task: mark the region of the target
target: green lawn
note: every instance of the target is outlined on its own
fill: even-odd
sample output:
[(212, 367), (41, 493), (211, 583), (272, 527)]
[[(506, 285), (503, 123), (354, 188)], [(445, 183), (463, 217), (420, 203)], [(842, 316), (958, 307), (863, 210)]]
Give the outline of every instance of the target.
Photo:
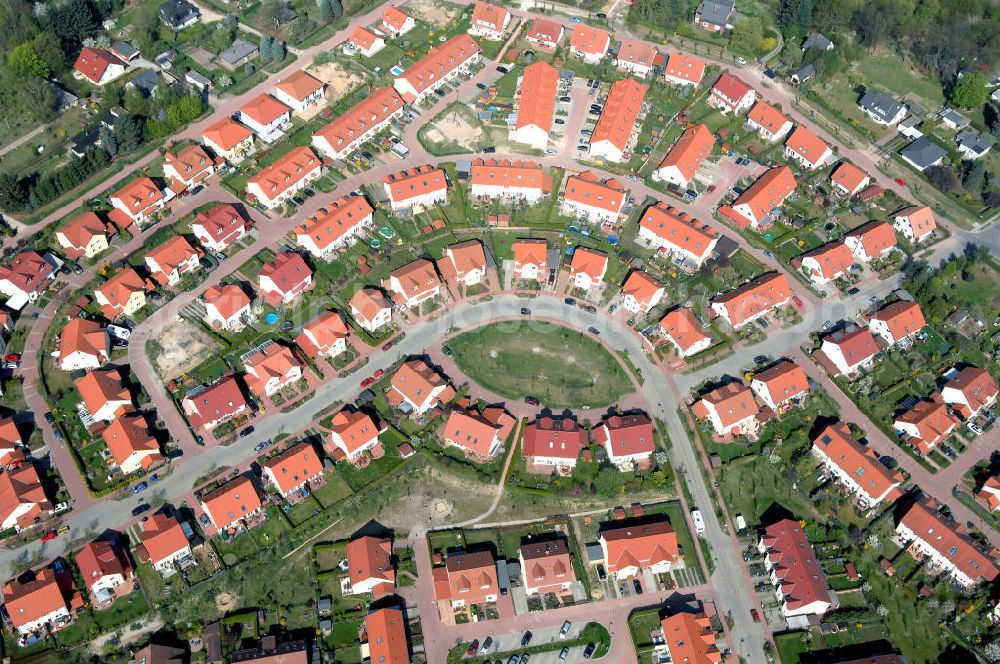
[(589, 335), (556, 325), (534, 322), (530, 323), (506, 322), (491, 324), (463, 334), (449, 341), (456, 362), (471, 379), (489, 390), (508, 398), (519, 399), (529, 395), (537, 397), (547, 406), (555, 408), (584, 406), (601, 407), (615, 403), (621, 396), (632, 391), (628, 376), (616, 359)]
[(905, 65), (896, 54), (874, 56), (868, 55), (858, 60), (857, 68), (863, 76), (875, 86), (883, 87), (898, 95), (917, 94), (925, 100), (936, 105), (944, 105), (943, 93), (940, 85), (929, 77), (918, 75)]

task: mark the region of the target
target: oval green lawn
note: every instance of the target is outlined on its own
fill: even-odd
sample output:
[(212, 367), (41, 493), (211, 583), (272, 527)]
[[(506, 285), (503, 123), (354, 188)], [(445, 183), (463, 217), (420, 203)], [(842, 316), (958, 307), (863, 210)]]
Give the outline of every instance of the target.
[(506, 321), (490, 324), (461, 334), (447, 342), (456, 363), (470, 379), (490, 391), (507, 398), (519, 400), (527, 396), (537, 397), (543, 405), (552, 408), (604, 407), (616, 403), (620, 397), (634, 391), (628, 375), (615, 358), (600, 344), (587, 334), (557, 325), (532, 321)]

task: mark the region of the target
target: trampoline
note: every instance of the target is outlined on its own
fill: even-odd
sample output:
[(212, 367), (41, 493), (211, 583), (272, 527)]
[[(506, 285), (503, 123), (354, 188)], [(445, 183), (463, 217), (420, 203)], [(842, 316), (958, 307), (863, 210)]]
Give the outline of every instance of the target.
[(266, 323), (272, 325), (276, 323), (278, 319), (278, 315), (273, 312), (269, 312), (271, 313), (266, 314), (265, 319)]
[(378, 229), (378, 233), (386, 240), (391, 239), (395, 236), (395, 231), (391, 228), (387, 226), (383, 226)]

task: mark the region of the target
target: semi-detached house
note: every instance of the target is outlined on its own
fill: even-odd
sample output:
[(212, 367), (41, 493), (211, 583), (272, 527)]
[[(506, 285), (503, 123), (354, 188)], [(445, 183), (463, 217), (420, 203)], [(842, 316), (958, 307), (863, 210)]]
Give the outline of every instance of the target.
[(152, 278), (160, 285), (169, 286), (174, 286), (178, 284), (183, 275), (201, 268), (200, 260), (203, 252), (194, 248), (183, 235), (177, 235), (147, 253), (144, 260)]
[(137, 557), (141, 560), (148, 560), (157, 571), (163, 576), (169, 576), (174, 573), (177, 564), (191, 557), (191, 551), (190, 544), (178, 520), (174, 517), (158, 512), (142, 520), (139, 536), (140, 544), (137, 550)]
[(385, 9), (383, 13), (381, 24), (382, 31), (392, 36), (397, 38), (411, 30), (416, 24), (414, 18), (408, 15), (397, 7), (389, 4)]
[(882, 464), (875, 452), (855, 440), (848, 425), (844, 423), (839, 422), (825, 427), (812, 442), (811, 453), (822, 462), (824, 472), (849, 490), (855, 497), (861, 509), (871, 509), (886, 501), (893, 503), (903, 495), (900, 486), (903, 478), (900, 473), (891, 471)]
[(769, 169), (761, 176), (729, 206), (721, 206), (720, 212), (734, 221), (743, 228), (750, 228), (754, 230), (769, 224), (772, 219), (772, 214), (795, 192), (796, 182), (790, 168), (786, 166), (780, 166)]
[(376, 288), (366, 287), (357, 291), (351, 298), (348, 304), (353, 318), (364, 329), (372, 333), (391, 322), (392, 314), (392, 301), (386, 297), (384, 293)]
[(790, 402), (799, 400), (809, 392), (809, 382), (802, 367), (792, 361), (784, 360), (774, 366), (753, 375), (750, 388), (760, 401), (773, 410), (777, 411)]
[(590, 170), (585, 172), (567, 177), (562, 198), (561, 211), (567, 215), (606, 225), (614, 224), (618, 220), (628, 197), (628, 192), (619, 180), (613, 178), (602, 180)]
[(109, 248), (109, 239), (115, 235), (117, 231), (113, 225), (105, 221), (94, 212), (88, 211), (77, 216), (61, 227), (56, 230), (55, 237), (68, 258), (72, 259), (87, 258), (92, 258), (105, 251)]
[(847, 275), (854, 264), (854, 254), (844, 241), (834, 241), (820, 246), (801, 255), (800, 259), (802, 272), (816, 285), (824, 285)]
[(820, 351), (834, 366), (840, 375), (850, 375), (855, 373), (860, 369), (870, 369), (879, 350), (871, 331), (866, 326), (854, 329), (838, 330), (823, 338)]
[(261, 466), (264, 477), (284, 498), (298, 491), (323, 475), (323, 463), (320, 456), (309, 442), (301, 442), (262, 463)]
[(692, 407), (693, 414), (700, 420), (708, 420), (717, 435), (753, 435), (756, 431), (760, 409), (751, 391), (740, 382), (732, 382), (703, 395)]
[(802, 167), (812, 170), (824, 165), (832, 155), (832, 150), (822, 139), (803, 125), (798, 125), (786, 141), (784, 151), (785, 157), (799, 163)]
[(181, 403), (182, 410), (194, 429), (203, 428), (210, 431), (222, 423), (240, 415), (249, 410), (249, 406), (236, 378), (232, 375), (228, 375), (207, 386), (200, 386), (194, 389), (185, 396)]
[(442, 257), (437, 263), (438, 269), (443, 279), (468, 287), (481, 283), (486, 276), (487, 262), (485, 251), (482, 244), (479, 240), (474, 239), (450, 245), (444, 248)]
[(622, 286), (620, 296), (620, 303), (622, 308), (635, 314), (640, 314), (644, 315), (660, 303), (664, 295), (665, 290), (663, 285), (658, 282), (645, 272), (640, 270), (633, 270), (626, 279)]
[(459, 34), (439, 46), (432, 48), (428, 54), (409, 67), (395, 78), (393, 86), (407, 103), (415, 104), (425, 98), (439, 88), (463, 73), (468, 72), (471, 66), (479, 61), (481, 49), (468, 34)]
[(374, 210), (365, 197), (352, 195), (347, 197), (340, 196), (332, 203), (322, 208), (295, 229), (297, 243), (315, 257), (325, 259), (329, 258), (337, 251), (355, 242), (358, 235), (372, 225)]
[(607, 572), (620, 581), (637, 577), (644, 568), (654, 574), (667, 573), (681, 561), (676, 531), (665, 517), (655, 520), (606, 528), (602, 528), (598, 538)]
[(263, 506), (257, 489), (249, 477), (241, 475), (211, 492), (203, 495), (200, 502), (201, 507), (217, 531), (223, 531), (243, 525), (249, 519), (263, 512)]
[(721, 318), (735, 328), (743, 326), (787, 304), (791, 300), (793, 293), (785, 273), (769, 272), (752, 279), (742, 286), (715, 297), (711, 301), (711, 308), (714, 315)]
[(207, 211), (199, 212), (192, 223), (192, 231), (199, 243), (207, 249), (218, 252), (224, 251), (244, 236), (252, 227), (252, 222), (244, 217), (242, 213), (234, 206), (228, 202), (216, 205)]
[(256, 136), (266, 143), (270, 144), (282, 137), (284, 133), (291, 125), (291, 117), (292, 109), (268, 94), (262, 93), (241, 107), (239, 111), (239, 119), (241, 123), (253, 130)]
[(948, 404), (965, 420), (975, 417), (985, 408), (991, 408), (996, 402), (999, 388), (990, 373), (984, 369), (968, 366), (951, 375), (941, 391), (942, 400)]
[(403, 114), (404, 101), (392, 87), (385, 86), (376, 90), (336, 119), (316, 132), (312, 137), (312, 145), (325, 156), (334, 160), (343, 160), (377, 134), (390, 126), (394, 120)]
[(251, 299), (239, 284), (229, 284), (222, 286), (211, 286), (203, 293), (202, 298), (206, 313), (205, 319), (207, 323), (215, 328), (230, 330), (237, 330), (242, 327), (243, 319), (251, 313)]
[(597, 64), (607, 55), (611, 42), (610, 34), (603, 30), (581, 23), (574, 26), (570, 41), (571, 54), (589, 64)]
[(712, 344), (712, 338), (704, 332), (702, 325), (690, 309), (683, 307), (678, 307), (668, 312), (661, 320), (659, 324), (661, 332), (666, 339), (673, 345), (679, 355), (683, 358), (691, 356), (708, 349)]
[(278, 82), (273, 91), (275, 98), (297, 112), (301, 113), (312, 107), (323, 103), (327, 85), (304, 70), (300, 70)]
[(941, 570), (957, 583), (967, 589), (984, 582), (991, 583), (996, 579), (1000, 571), (992, 558), (981, 551), (972, 539), (963, 531), (961, 526), (941, 515), (936, 506), (923, 499), (913, 504), (900, 519), (896, 527), (897, 536), (909, 544), (908, 549), (912, 555), (926, 558), (931, 568)]
[(668, 83), (678, 85), (698, 85), (703, 78), (706, 65), (704, 61), (678, 52), (669, 54), (664, 72), (665, 79)]
[(681, 136), (664, 158), (652, 175), (654, 180), (665, 182), (681, 188), (687, 187), (690, 181), (693, 180), (699, 168), (706, 158), (710, 155), (715, 144), (715, 138), (704, 123), (688, 128)]
[(898, 211), (892, 215), (894, 228), (907, 240), (914, 243), (918, 243), (932, 237), (937, 226), (933, 211), (928, 206), (911, 206)]
[(109, 214), (109, 218), (120, 228), (124, 228), (134, 223), (141, 226), (153, 215), (165, 206), (167, 199), (163, 191), (148, 177), (138, 177), (122, 187), (109, 197), (109, 201), (114, 208)]
[(715, 230), (687, 214), (662, 202), (647, 207), (640, 220), (638, 238), (648, 246), (653, 247), (670, 257), (689, 263), (696, 268), (701, 266), (711, 255), (719, 239)]
[(711, 89), (708, 103), (722, 112), (738, 114), (752, 106), (756, 99), (756, 91), (741, 79), (725, 71)]
[(120, 316), (130, 316), (144, 307), (146, 303), (146, 293), (151, 292), (155, 289), (155, 284), (149, 280), (144, 278), (133, 268), (128, 267), (119, 271), (103, 284), (94, 290), (95, 299), (100, 307), (102, 312), (110, 321)]
[(758, 100), (747, 115), (747, 123), (750, 129), (757, 132), (765, 140), (774, 144), (785, 136), (792, 128), (793, 123), (772, 105), (762, 100)]
[(570, 265), (570, 278), (577, 289), (588, 291), (601, 283), (606, 275), (608, 266), (608, 255), (604, 252), (599, 251), (584, 247), (576, 247)]
[(655, 47), (644, 42), (635, 40), (623, 39), (620, 44), (618, 52), (615, 58), (615, 64), (619, 70), (633, 74), (640, 77), (645, 78), (655, 71), (656, 67), (662, 65), (662, 56)]
[(111, 342), (106, 327), (96, 321), (83, 318), (73, 318), (62, 330), (59, 337), (58, 364), (63, 371), (74, 371), (96, 369), (101, 367), (110, 357)]
[(340, 313), (333, 311), (326, 311), (303, 326), (302, 331), (295, 339), (296, 344), (310, 357), (314, 359), (321, 357), (333, 358), (346, 351), (347, 347), (347, 341), (350, 335), (350, 329)]
[(411, 169), (405, 170), (386, 176), (383, 181), (385, 191), (393, 210), (410, 210), (428, 208), (438, 204), (446, 204), (448, 194), (448, 181), (444, 170), (430, 165), (426, 165)]
[(248, 194), (252, 196), (261, 204), (268, 208), (276, 208), (285, 202), (296, 193), (320, 176), (322, 169), (322, 163), (309, 147), (299, 145), (249, 179), (246, 188)]
[(45, 567), (34, 574), (30, 580), (13, 579), (3, 587), (3, 605), (11, 625), (22, 640), (35, 635), (44, 637), (44, 630), (58, 630), (72, 622), (71, 606), (69, 598), (75, 596), (79, 600), (72, 586), (72, 575), (68, 572), (57, 573), (52, 567)]
[(530, 203), (535, 203), (552, 190), (552, 178), (545, 173), (541, 165), (535, 162), (515, 160), (475, 159), (472, 164), (470, 176), (471, 196), (488, 199), (512, 200)]
[(519, 239), (514, 241), (512, 248), (514, 264), (514, 274), (517, 279), (538, 281), (540, 275), (544, 278), (548, 263), (548, 245), (545, 239)]
[(480, 36), (488, 40), (499, 41), (503, 38), (503, 33), (513, 17), (505, 7), (487, 2), (479, 1), (475, 2), (468, 32), (473, 35)]
[(366, 452), (378, 445), (381, 430), (372, 417), (365, 412), (351, 408), (345, 408), (338, 412), (332, 419), (330, 429), (330, 440), (335, 450), (341, 451), (349, 461), (354, 462)]
[(553, 467), (561, 471), (566, 472), (575, 467), (581, 452), (586, 447), (588, 438), (587, 430), (571, 417), (556, 418), (548, 416), (540, 416), (532, 423), (524, 427), (522, 439), (522, 455), (529, 464), (534, 466)]
[(231, 164), (238, 164), (255, 151), (253, 130), (226, 116), (203, 131), (202, 136), (202, 143), (216, 155)]
[(896, 238), (894, 230), (888, 222), (882, 221), (871, 221), (851, 231), (844, 236), (844, 242), (851, 250), (857, 260), (867, 262), (883, 258), (892, 253), (896, 246)]
[(562, 38), (565, 30), (563, 25), (556, 21), (546, 19), (536, 18), (532, 22), (525, 34), (525, 39), (530, 43), (549, 49), (555, 49), (558, 45)]
[(392, 295), (395, 302), (401, 307), (405, 309), (411, 308), (440, 295), (442, 283), (433, 262), (424, 258), (420, 258), (393, 271), (383, 285)]
[(196, 144), (192, 144), (174, 153), (170, 151), (165, 153), (165, 159), (163, 167), (164, 175), (179, 183), (185, 188), (191, 188), (206, 179), (214, 173), (216, 165), (213, 159), (207, 154), (202, 146)]
[(392, 377), (387, 397), (391, 403), (405, 412), (417, 415), (423, 415), (440, 404), (449, 402), (455, 395), (454, 389), (449, 385), (446, 379), (431, 366), (421, 359), (413, 359), (403, 363)]
[(573, 562), (565, 539), (558, 538), (549, 540), (525, 543), (519, 547), (518, 556), (526, 594), (530, 596), (551, 593), (564, 593), (569, 590), (576, 579)]

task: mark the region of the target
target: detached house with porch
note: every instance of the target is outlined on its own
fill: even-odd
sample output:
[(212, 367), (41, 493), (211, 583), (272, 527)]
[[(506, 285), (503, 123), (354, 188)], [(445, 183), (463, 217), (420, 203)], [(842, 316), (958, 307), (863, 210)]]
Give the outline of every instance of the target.
[(276, 488), (280, 495), (286, 498), (305, 487), (322, 476), (324, 471), (321, 457), (309, 442), (302, 442), (269, 459), (261, 464), (263, 475), (270, 485)]
[(200, 503), (201, 508), (209, 518), (213, 526), (219, 532), (238, 528), (244, 525), (248, 526), (253, 525), (249, 521), (262, 514), (264, 508), (257, 489), (249, 477), (241, 475), (222, 486), (202, 496)]
[(655, 520), (645, 520), (641, 522), (622, 525), (612, 524), (604, 524), (598, 538), (607, 572), (620, 582), (637, 577), (644, 568), (655, 574), (667, 573), (681, 561), (677, 535), (669, 520), (664, 517), (660, 517)]
[(565, 540), (559, 538), (549, 540), (530, 542), (519, 546), (518, 558), (525, 587), (525, 591), (528, 596), (551, 593), (567, 593), (576, 579), (573, 562)]

